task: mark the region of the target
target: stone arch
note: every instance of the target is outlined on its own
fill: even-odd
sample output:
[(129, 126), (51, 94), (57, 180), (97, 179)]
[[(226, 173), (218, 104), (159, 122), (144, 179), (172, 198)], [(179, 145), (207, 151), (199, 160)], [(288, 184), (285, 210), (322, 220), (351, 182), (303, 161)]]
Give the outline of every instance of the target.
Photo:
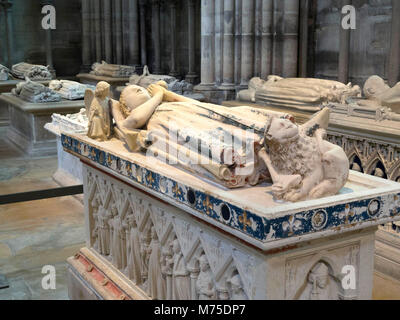
[(312, 300), (339, 299), (340, 289), (339, 284), (339, 280), (335, 271), (335, 267), (329, 262), (332, 262), (330, 258), (323, 257), (318, 260), (312, 264), (305, 276), (304, 280), (298, 289), (297, 289), (293, 298), (295, 300)]
[(372, 175), (381, 177), (387, 179), (387, 170), (385, 166), (384, 167), (384, 163), (380, 157), (379, 156), (372, 161), (370, 163), (367, 167), (366, 173)]
[[(354, 152), (351, 156), (349, 156), (350, 169), (353, 170), (358, 171), (362, 173), (364, 172), (363, 164), (362, 164), (360, 156), (359, 157), (358, 153)], [(360, 170), (356, 170), (359, 169), (354, 166), (359, 166)]]

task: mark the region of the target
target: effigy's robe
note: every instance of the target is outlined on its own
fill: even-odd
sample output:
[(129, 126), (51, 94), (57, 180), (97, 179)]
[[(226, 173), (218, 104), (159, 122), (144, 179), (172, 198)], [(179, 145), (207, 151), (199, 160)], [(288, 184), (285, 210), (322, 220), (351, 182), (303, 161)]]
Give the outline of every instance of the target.
[(256, 89), (255, 96), (256, 101), (278, 106), (285, 106), (299, 109), (310, 110), (319, 110), (324, 105), (330, 102), (337, 102), (344, 103), (347, 98), (359, 95), (357, 88), (336, 81), (330, 80), (310, 78), (280, 78), (276, 81), (267, 81), (260, 87)]
[(164, 103), (158, 107), (148, 122), (146, 130), (147, 137), (152, 143), (145, 147), (148, 155), (154, 156), (171, 164), (176, 164), (201, 176), (230, 188), (238, 187), (248, 184), (254, 185), (270, 176), (263, 163), (257, 160), (255, 149), (263, 144), (264, 133), (267, 124), (273, 116), (282, 117), (288, 117), (288, 115), (278, 112), (267, 111), (246, 106), (233, 108), (229, 108), (217, 105), (202, 103), (191, 102), (176, 102)]

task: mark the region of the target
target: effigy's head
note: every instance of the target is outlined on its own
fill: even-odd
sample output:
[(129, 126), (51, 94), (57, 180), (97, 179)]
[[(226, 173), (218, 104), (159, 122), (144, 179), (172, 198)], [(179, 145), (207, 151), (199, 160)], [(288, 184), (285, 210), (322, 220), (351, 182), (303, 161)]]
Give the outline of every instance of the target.
[(108, 96), (110, 93), (110, 84), (104, 81), (100, 81), (96, 86), (95, 92), (95, 96), (98, 97), (104, 98)]
[(299, 135), (299, 128), (294, 122), (287, 118), (281, 117), (271, 117), (266, 127), (265, 134), (266, 142), (271, 142), (284, 143), (295, 140)]
[(390, 88), (385, 82), (382, 78), (376, 75), (373, 75), (368, 78), (364, 85), (363, 92), (366, 98), (368, 99), (372, 99), (376, 97), (377, 95), (381, 94)]
[(120, 99), (120, 103), (123, 107), (124, 110), (125, 108), (125, 113), (128, 113), (139, 106), (151, 99), (150, 95), (146, 89), (140, 86), (136, 85), (127, 85), (129, 86), (125, 87), (121, 94)]
[(209, 264), (207, 259), (204, 253), (199, 259), (200, 270), (203, 271), (207, 271), (209, 268)]
[(235, 274), (230, 280), (230, 282), (232, 289), (232, 291), (237, 292), (238, 290), (239, 292), (242, 287), (243, 286), (239, 274)]

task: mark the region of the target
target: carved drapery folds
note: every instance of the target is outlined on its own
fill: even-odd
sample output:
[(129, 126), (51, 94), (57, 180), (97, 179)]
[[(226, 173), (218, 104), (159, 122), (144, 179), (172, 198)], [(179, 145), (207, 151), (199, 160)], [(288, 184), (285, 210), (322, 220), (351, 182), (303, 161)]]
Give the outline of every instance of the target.
[(122, 272), (153, 299), (173, 299), (177, 300), (196, 299), (248, 299), (252, 284), (250, 279), (242, 277), (243, 272), (251, 272), (255, 262), (244, 253), (224, 243), (213, 235), (168, 212), (164, 207), (157, 207), (142, 195), (138, 193), (133, 193), (131, 189), (123, 189), (100, 176), (93, 169), (87, 169), (86, 180), (90, 195), (88, 202), (91, 237), (90, 246)]

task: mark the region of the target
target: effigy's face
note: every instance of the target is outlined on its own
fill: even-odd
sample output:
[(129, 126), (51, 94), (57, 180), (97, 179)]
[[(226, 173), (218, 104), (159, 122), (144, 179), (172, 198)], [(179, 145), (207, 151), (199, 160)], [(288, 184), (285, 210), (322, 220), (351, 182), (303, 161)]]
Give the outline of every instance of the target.
[(274, 140), (280, 142), (284, 142), (295, 137), (299, 135), (299, 129), (297, 125), (288, 119), (276, 118), (275, 117), (272, 121), (271, 125), (267, 133), (267, 137), (271, 140)]
[(124, 89), (124, 98), (126, 106), (131, 110), (132, 110), (143, 104), (149, 100), (150, 99), (150, 95), (148, 94), (147, 90), (142, 87), (135, 85), (130, 85)]

